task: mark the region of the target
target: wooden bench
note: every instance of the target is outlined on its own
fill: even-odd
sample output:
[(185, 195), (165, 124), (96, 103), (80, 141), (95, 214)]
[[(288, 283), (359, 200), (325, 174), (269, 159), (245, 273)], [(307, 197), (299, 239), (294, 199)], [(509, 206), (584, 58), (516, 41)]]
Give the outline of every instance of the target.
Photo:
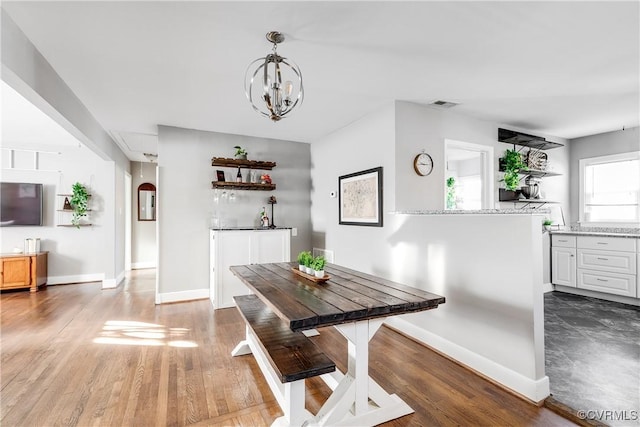
[(314, 415), (305, 410), (305, 390), (304, 379), (325, 374), (335, 371), (335, 363), (317, 348), (315, 344), (302, 333), (293, 331), (255, 295), (234, 296), (238, 310), (246, 322), (246, 339), (240, 342), (232, 352), (232, 357), (252, 353), (284, 413), (283, 417), (277, 419), (272, 426), (299, 426)]

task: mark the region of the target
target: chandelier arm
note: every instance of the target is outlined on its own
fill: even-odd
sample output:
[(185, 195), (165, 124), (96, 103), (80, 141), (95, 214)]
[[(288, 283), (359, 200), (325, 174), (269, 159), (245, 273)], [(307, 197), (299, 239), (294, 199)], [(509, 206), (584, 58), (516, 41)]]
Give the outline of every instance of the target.
[[(253, 109), (260, 114), (270, 118), (270, 114), (267, 113), (258, 108), (253, 101), (252, 97), (252, 93), (253, 83), (256, 76), (260, 71), (264, 64), (256, 69), (251, 78), (248, 90), (246, 85), (247, 79), (245, 75), (245, 93)], [(248, 75), (249, 70), (253, 64), (261, 61), (265, 58), (259, 58), (250, 64), (247, 70)]]

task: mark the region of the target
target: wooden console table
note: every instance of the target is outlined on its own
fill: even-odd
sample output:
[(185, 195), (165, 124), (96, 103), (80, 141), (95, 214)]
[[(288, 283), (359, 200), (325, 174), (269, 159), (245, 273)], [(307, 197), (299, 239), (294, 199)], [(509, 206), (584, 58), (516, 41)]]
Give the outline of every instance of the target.
[(360, 425), (373, 426), (415, 412), (395, 394), (389, 394), (368, 375), (368, 344), (386, 317), (432, 309), (445, 302), (445, 298), (428, 292), (329, 263), (324, 269), (331, 277), (327, 282), (320, 284), (295, 274), (291, 270), (298, 263), (277, 263), (233, 266), (229, 269), (260, 298), (272, 312), (285, 321), (291, 330), (300, 331), (326, 326), (335, 326), (348, 341), (348, 369), (346, 373), (337, 372), (321, 375), (333, 392), (316, 415), (307, 420), (308, 425), (320, 426), (345, 425)]
[(36, 292), (40, 286), (46, 289), (47, 277), (47, 273), (48, 251), (29, 254), (0, 254), (0, 290), (23, 288), (30, 288), (30, 292)]

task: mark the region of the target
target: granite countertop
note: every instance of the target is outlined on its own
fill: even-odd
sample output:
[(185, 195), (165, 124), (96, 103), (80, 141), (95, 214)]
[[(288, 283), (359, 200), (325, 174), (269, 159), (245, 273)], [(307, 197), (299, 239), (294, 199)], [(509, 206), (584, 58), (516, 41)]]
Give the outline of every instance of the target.
[(553, 230), (549, 232), (552, 234), (577, 235), (592, 236), (604, 236), (615, 237), (636, 238), (640, 238), (640, 228), (630, 227), (608, 227), (586, 226), (578, 224), (572, 224), (571, 226), (558, 230)]
[(264, 227), (258, 226), (235, 226), (233, 227), (211, 227), (211, 230), (218, 231), (235, 231), (246, 230), (244, 231), (250, 230), (261, 231), (280, 230), (291, 229), (291, 227), (285, 227), (277, 226), (273, 228)]
[(635, 238), (640, 238), (640, 233), (636, 232), (628, 232), (612, 230), (608, 231), (601, 231), (579, 230), (553, 230), (549, 231), (550, 234), (569, 235), (595, 236), (608, 237)]
[(406, 215), (528, 215), (543, 214), (551, 212), (547, 209), (525, 209), (493, 209), (471, 210), (420, 210), (400, 211), (390, 212), (391, 214)]

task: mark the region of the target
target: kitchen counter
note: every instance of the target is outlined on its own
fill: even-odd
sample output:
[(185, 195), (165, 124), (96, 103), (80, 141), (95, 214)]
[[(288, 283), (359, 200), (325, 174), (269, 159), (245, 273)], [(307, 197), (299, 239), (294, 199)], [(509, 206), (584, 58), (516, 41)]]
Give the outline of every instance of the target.
[(550, 234), (578, 235), (589, 236), (613, 237), (636, 238), (640, 238), (640, 228), (622, 227), (591, 227), (575, 225), (571, 225), (571, 227), (559, 230), (551, 230)]
[(406, 215), (530, 215), (541, 214), (551, 212), (547, 209), (539, 209), (493, 209), (471, 210), (420, 210), (400, 211), (390, 212), (391, 214)]

